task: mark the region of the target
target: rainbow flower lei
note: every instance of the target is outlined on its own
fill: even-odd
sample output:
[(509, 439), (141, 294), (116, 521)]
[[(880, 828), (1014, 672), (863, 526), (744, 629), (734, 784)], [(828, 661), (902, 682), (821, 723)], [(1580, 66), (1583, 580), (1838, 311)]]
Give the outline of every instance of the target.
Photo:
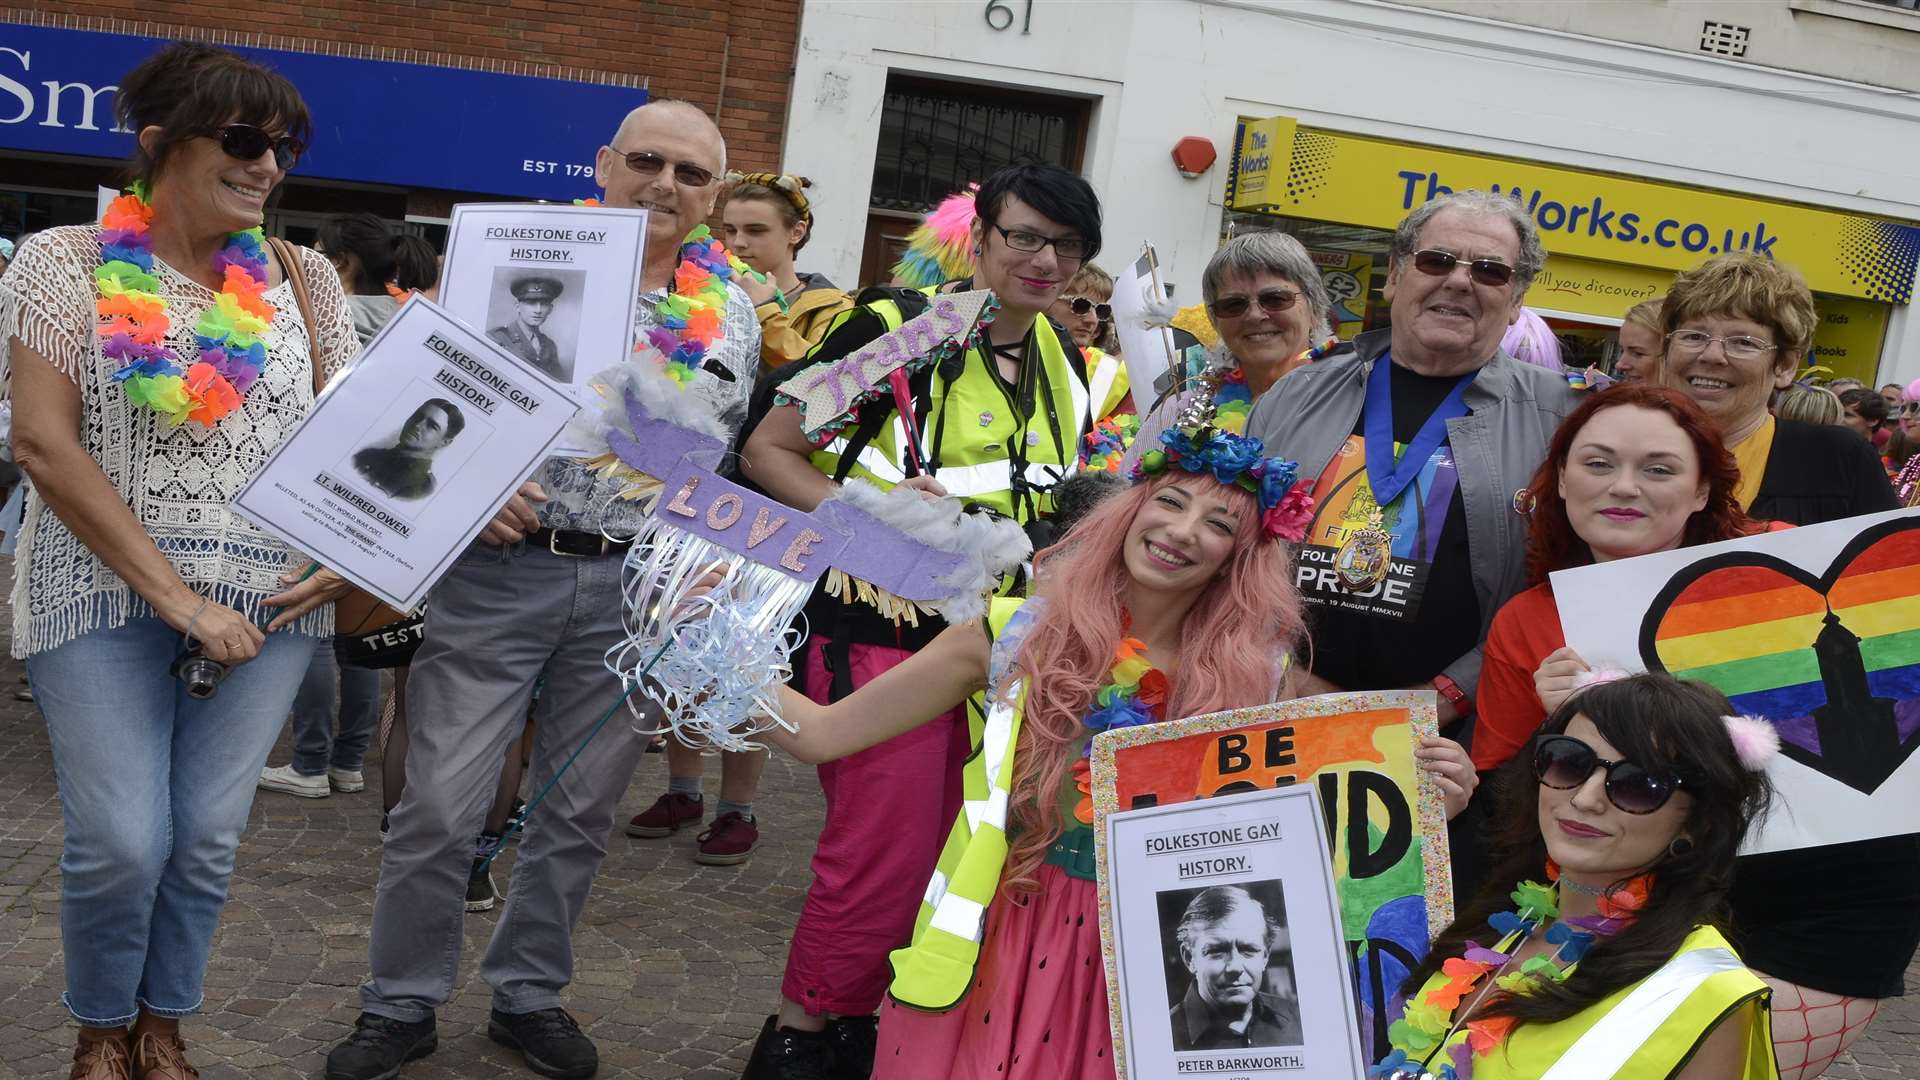
[[(1116, 648), (1107, 683), (1096, 692), (1093, 711), (1083, 722), (1092, 733), (1159, 722), (1163, 719), (1169, 680), (1144, 656), (1145, 644), (1139, 640), (1124, 635)], [(1090, 748), (1071, 767), (1082, 797), (1074, 811), (1075, 818), (1085, 825), (1094, 821), (1090, 790)]]
[(1212, 392), (1212, 397), (1215, 414), (1212, 422), (1214, 426), (1237, 435), (1243, 435), (1252, 405), (1252, 396), (1243, 370), (1237, 367), (1220, 376)]
[(1141, 418), (1135, 412), (1115, 415), (1099, 420), (1084, 438), (1083, 458), (1084, 466), (1088, 470), (1118, 473), (1126, 452), (1141, 429)]
[(102, 354), (120, 365), (113, 375), (133, 405), (152, 409), (173, 426), (192, 420), (208, 428), (236, 409), (263, 369), (268, 354), (262, 340), (277, 312), (263, 297), (268, 278), (262, 231), (258, 227), (230, 234), (213, 264), (224, 280), (215, 304), (204, 311), (194, 329), (200, 358), (183, 369), (181, 356), (164, 342), (171, 323), (153, 271), (152, 208), (145, 185), (137, 184), (112, 201), (102, 218), (100, 242), (102, 264), (94, 270)]
[[(684, 239), (671, 290), (654, 305), (661, 324), (651, 329), (645, 340), (635, 344), (636, 353), (651, 345), (662, 355), (665, 371), (682, 390), (697, 378), (708, 353), (719, 340), (724, 326), (728, 282), (737, 276), (751, 276), (764, 282), (765, 276), (752, 269), (712, 235), (710, 227), (703, 223), (694, 227)], [(597, 198), (575, 199), (575, 206), (604, 206)]]
[[(1454, 1015), (1488, 973), (1493, 973), (1498, 991), (1519, 995), (1540, 982), (1563, 982), (1600, 936), (1617, 933), (1628, 924), (1645, 904), (1650, 878), (1644, 875), (1599, 899), (1599, 916), (1559, 920), (1557, 868), (1549, 861), (1548, 872), (1555, 886), (1523, 881), (1511, 893), (1516, 909), (1489, 916), (1489, 926), (1500, 933), (1507, 951), (1485, 948), (1470, 942), (1462, 956), (1447, 959), (1440, 968), (1447, 982), (1407, 1002), (1404, 1016), (1388, 1027), (1390, 1053), (1368, 1070), (1367, 1077), (1387, 1080), (1430, 1075), (1436, 1080), (1471, 1080), (1474, 1060), (1502, 1044), (1516, 1021), (1508, 1015), (1454, 1025)], [(1555, 950), (1527, 959), (1516, 971), (1505, 970), (1518, 950), (1542, 922), (1551, 922), (1544, 938)], [(1450, 1060), (1435, 1066), (1428, 1064), (1444, 1049)]]

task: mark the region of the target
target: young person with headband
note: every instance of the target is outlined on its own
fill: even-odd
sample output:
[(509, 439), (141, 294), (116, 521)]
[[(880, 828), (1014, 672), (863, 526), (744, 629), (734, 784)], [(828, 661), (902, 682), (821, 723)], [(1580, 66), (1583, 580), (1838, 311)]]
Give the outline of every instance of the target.
[(787, 174), (731, 172), (723, 206), (723, 236), (728, 247), (746, 263), (766, 276), (765, 282), (744, 276), (742, 282), (755, 304), (762, 331), (762, 357), (767, 370), (803, 358), (824, 337), (833, 317), (853, 306), (853, 300), (822, 274), (799, 273), (794, 259), (810, 238), (815, 216), (804, 190), (812, 184), (806, 177)]

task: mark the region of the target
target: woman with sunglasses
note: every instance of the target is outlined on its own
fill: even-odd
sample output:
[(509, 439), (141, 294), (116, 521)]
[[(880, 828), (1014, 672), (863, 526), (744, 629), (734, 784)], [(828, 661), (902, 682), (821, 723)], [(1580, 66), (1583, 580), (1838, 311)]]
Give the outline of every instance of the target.
[(1085, 357), (1094, 419), (1104, 419), (1117, 413), (1133, 411), (1129, 394), (1131, 389), (1125, 366), (1116, 350), (1111, 304), (1114, 282), (1112, 276), (1096, 265), (1089, 263), (1082, 266), (1047, 309), (1047, 316), (1066, 330)]
[(765, 277), (762, 281), (743, 275), (740, 282), (756, 305), (755, 312), (762, 329), (762, 363), (769, 370), (805, 357), (824, 337), (835, 316), (853, 307), (853, 299), (822, 274), (802, 274), (795, 269), (795, 258), (810, 238), (815, 216), (804, 190), (812, 184), (806, 177), (785, 174), (730, 172), (724, 200), (722, 235), (729, 249)]
[(1661, 310), (1665, 350), (1657, 372), (1661, 383), (1685, 393), (1716, 422), (1741, 471), (1735, 498), (1752, 516), (1806, 525), (1894, 508), (1895, 500), (1876, 451), (1860, 437), (1837, 426), (1816, 426), (1778, 420), (1768, 412), (1774, 392), (1789, 385), (1802, 358), (1808, 355), (1818, 316), (1806, 281), (1790, 267), (1753, 253), (1728, 253), (1710, 259), (1696, 269), (1678, 274)]
[[(233, 512), (230, 501), (312, 404), (316, 383), (345, 365), (358, 349), (337, 277), (318, 252), (263, 243), (259, 230), (268, 198), (297, 158), (311, 122), (298, 92), (284, 77), (220, 48), (186, 43), (165, 48), (119, 81), (117, 121), (136, 136), (130, 193), (116, 200), (100, 225), (50, 229), (34, 237), (0, 285), (0, 332), (8, 341), (16, 457), (34, 485), (18, 553), (12, 652), (23, 657), (51, 739), (65, 824), (61, 912), (67, 1007), (81, 1026), (71, 1076), (79, 1080), (191, 1078), (178, 1022), (201, 1006), (208, 955), (261, 766), (277, 736), (318, 639), (333, 632), (330, 604), (344, 584), (324, 570), (294, 585), (305, 559)], [(193, 693), (173, 672), (189, 657), (214, 662), (212, 694)], [(307, 303), (287, 279), (304, 277)]]
[[(1202, 300), (1219, 343), (1210, 356), (1199, 348), (1188, 349), (1187, 356), (1205, 357), (1201, 370), (1179, 373), (1173, 387), (1156, 400), (1135, 399), (1144, 408), (1138, 434), (1129, 445), (1141, 448), (1156, 446), (1159, 433), (1178, 423), (1176, 419), (1201, 402), (1211, 401), (1217, 424), (1228, 431), (1243, 432), (1251, 406), (1282, 377), (1319, 355), (1313, 343), (1325, 341), (1330, 332), (1331, 301), (1317, 268), (1303, 246), (1293, 236), (1273, 230), (1240, 234), (1226, 242), (1211, 258), (1202, 276)], [(1130, 468), (1138, 456), (1130, 449), (1124, 467)]]
[(1902, 402), (1892, 424), (1893, 432), (1888, 445), (1887, 462), (1895, 478), (1896, 495), (1905, 506), (1920, 505), (1920, 465), (1914, 464), (1920, 461), (1920, 379), (1906, 388)]
[(1739, 846), (1771, 797), (1763, 769), (1779, 743), (1767, 723), (1734, 716), (1726, 697), (1704, 685), (1651, 673), (1587, 687), (1563, 704), (1543, 726), (1530, 752), (1500, 774), (1498, 861), (1491, 883), (1471, 901), (1403, 984), (1404, 1013), (1389, 1030), (1393, 1050), (1369, 1074), (1391, 1080), (1444, 1077), (1502, 1080), (1551, 1076), (1686, 1080), (1772, 1080), (1775, 1074), (1765, 984), (1745, 968), (1715, 924)]

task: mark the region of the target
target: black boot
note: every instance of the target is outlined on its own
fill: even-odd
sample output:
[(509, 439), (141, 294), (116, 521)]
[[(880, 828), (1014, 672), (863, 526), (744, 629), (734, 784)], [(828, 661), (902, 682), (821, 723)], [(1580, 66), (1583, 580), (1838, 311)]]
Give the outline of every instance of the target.
[(877, 1017), (869, 1015), (856, 1017), (839, 1017), (830, 1020), (825, 1031), (833, 1056), (833, 1067), (831, 1073), (833, 1080), (869, 1080), (873, 1069), (877, 1038)]
[(403, 1064), (431, 1053), (437, 1048), (436, 1024), (431, 1015), (421, 1022), (405, 1022), (364, 1011), (356, 1020), (354, 1033), (328, 1053), (325, 1070), (326, 1080), (388, 1080), (398, 1075)]
[(830, 1071), (832, 1059), (827, 1033), (798, 1031), (790, 1028), (776, 1027), (777, 1017), (768, 1016), (742, 1075), (742, 1080), (834, 1080), (835, 1074)]

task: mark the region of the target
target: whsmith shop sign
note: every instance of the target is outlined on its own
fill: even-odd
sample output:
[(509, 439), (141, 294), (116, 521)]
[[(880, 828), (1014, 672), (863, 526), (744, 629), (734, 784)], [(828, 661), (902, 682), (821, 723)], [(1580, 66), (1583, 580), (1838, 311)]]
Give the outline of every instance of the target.
[(1909, 302), (1920, 252), (1920, 227), (1761, 199), (1301, 127), (1285, 116), (1240, 122), (1226, 200), (1231, 209), (1390, 229), (1413, 208), (1442, 193), (1473, 188), (1509, 195), (1535, 220), (1550, 253), (1678, 272), (1722, 251), (1752, 250), (1796, 267), (1815, 291), (1894, 304)]
[[(277, 50), (237, 47), (233, 50), (282, 73), (300, 89), (314, 121), (313, 142), (293, 172), (298, 176), (559, 200), (592, 194), (594, 153), (629, 110), (648, 100), (645, 89)], [(132, 149), (131, 133), (114, 127), (113, 106), (117, 80), (168, 42), (151, 37), (0, 23), (0, 149), (124, 160)]]

